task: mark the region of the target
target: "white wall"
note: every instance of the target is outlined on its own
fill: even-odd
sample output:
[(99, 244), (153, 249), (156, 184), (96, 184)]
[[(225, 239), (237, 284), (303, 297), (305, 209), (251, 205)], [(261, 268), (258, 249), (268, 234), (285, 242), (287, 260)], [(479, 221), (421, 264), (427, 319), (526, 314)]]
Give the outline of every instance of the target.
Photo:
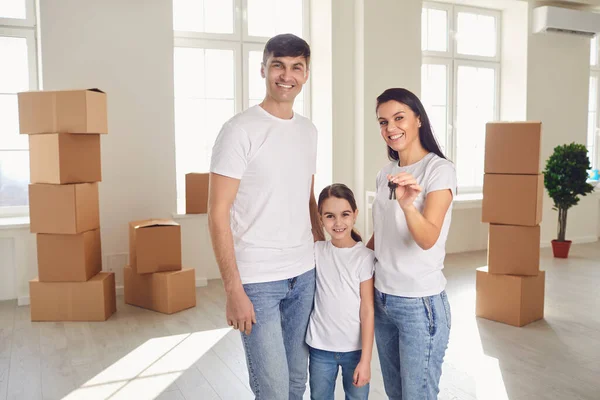
[(173, 82), (173, 53), (172, 10), (170, 2), (162, 0), (134, 1), (110, 0), (63, 0), (59, 1), (42, 1), (39, 11), (41, 32), (41, 58), (44, 90), (97, 87), (107, 92), (108, 106), (109, 134), (101, 137), (103, 178), (100, 187), (100, 217), (103, 254), (105, 258), (104, 269), (121, 268), (126, 258), (118, 256), (115, 263), (110, 257), (128, 252), (128, 221), (156, 217), (169, 217), (176, 209)]
[[(528, 39), (527, 120), (542, 120), (542, 160), (547, 160), (555, 146), (571, 142), (586, 143), (589, 76), (590, 40), (579, 36), (559, 34), (536, 34), (530, 33)], [(598, 236), (598, 227), (596, 223), (599, 211), (598, 196), (587, 196), (582, 198), (579, 205), (569, 210), (567, 226), (567, 239), (578, 241), (596, 241)], [(544, 197), (544, 210), (542, 224), (542, 243), (546, 244), (556, 238), (557, 212), (552, 210), (552, 203), (546, 193)], [(530, 3), (530, 11), (538, 4)]]

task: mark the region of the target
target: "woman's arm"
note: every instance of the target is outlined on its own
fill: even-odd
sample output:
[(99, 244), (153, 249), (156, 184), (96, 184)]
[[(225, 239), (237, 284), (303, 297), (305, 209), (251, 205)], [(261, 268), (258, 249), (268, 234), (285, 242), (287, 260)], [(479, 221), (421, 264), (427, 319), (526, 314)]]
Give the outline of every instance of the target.
[(449, 208), (452, 201), (452, 193), (450, 189), (431, 192), (426, 197), (424, 210), (422, 214), (413, 204), (402, 207), (404, 212), (409, 230), (414, 240), (422, 249), (427, 250), (434, 246), (439, 237), (445, 216)]
[(371, 374), (370, 367), (371, 363), (374, 338), (374, 285), (373, 278), (360, 283), (360, 295), (361, 299), (360, 308), (361, 334), (362, 351), (360, 361), (355, 370), (354, 375), (354, 385), (360, 387), (366, 385), (370, 380)]

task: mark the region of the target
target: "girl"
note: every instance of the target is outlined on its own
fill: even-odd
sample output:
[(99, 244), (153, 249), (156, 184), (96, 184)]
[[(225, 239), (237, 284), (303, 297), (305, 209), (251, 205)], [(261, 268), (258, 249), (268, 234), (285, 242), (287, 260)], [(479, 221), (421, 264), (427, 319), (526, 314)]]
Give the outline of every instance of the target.
[(446, 240), (451, 220), (452, 201), (455, 194), (456, 182), (455, 167), (443, 155), (434, 138), (428, 117), (420, 100), (406, 89), (388, 89), (378, 97), (376, 111), (382, 137), (386, 144), (390, 163), (378, 173), (376, 183), (377, 193), (373, 208), (374, 234), (367, 246), (375, 251), (375, 320), (377, 344), (386, 393), (391, 400), (437, 399), (443, 360), (448, 343), (451, 322), (450, 309), (445, 290), (446, 280), (442, 272)]
[(326, 232), (331, 236), (331, 240), (315, 242), (316, 279), (315, 303), (310, 319), (305, 342), (311, 347), (309, 364), (311, 400), (326, 400), (334, 398), (335, 382), (341, 366), (344, 390), (348, 400), (368, 399), (370, 375), (370, 367), (374, 335), (373, 275), (374, 261), (373, 252), (365, 247), (359, 234), (353, 229), (358, 213), (354, 196), (351, 190), (343, 184), (334, 184), (323, 189), (318, 200), (318, 211)]

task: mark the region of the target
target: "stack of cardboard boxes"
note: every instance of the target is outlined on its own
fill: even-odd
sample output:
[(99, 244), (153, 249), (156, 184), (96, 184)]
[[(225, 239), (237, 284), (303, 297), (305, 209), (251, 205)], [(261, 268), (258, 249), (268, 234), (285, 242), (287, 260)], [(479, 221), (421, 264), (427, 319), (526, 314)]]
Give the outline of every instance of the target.
[(181, 236), (180, 225), (171, 220), (155, 219), (140, 221), (132, 221), (129, 225), (129, 265), (124, 268), (124, 291), (125, 303), (168, 314), (177, 312), (196, 306), (195, 275), (195, 269), (182, 269)]
[(103, 321), (109, 318), (116, 310), (114, 273), (102, 272), (102, 261), (100, 236), (98, 183), (101, 179), (100, 134), (107, 134), (107, 111), (106, 94), (96, 89), (84, 90), (25, 92), (18, 95), (20, 134), (29, 134), (30, 162), (30, 184), (29, 188), (30, 230), (37, 235), (38, 277), (30, 282), (31, 321)]
[(483, 191), (482, 220), (489, 223), (488, 266), (476, 270), (476, 316), (520, 327), (544, 317), (544, 304), (545, 272), (539, 270), (540, 254), (540, 223), (542, 218), (543, 176), (540, 172), (541, 134), (541, 122), (522, 122), (514, 123), (499, 122), (487, 124), (486, 131), (485, 160), (485, 170)]

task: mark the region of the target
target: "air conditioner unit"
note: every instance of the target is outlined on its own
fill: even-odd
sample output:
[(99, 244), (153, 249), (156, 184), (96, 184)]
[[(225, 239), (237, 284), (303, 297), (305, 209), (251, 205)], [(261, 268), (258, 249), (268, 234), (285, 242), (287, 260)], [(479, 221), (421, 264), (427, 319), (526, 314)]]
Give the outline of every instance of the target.
[(591, 12), (571, 9), (551, 6), (542, 6), (533, 9), (533, 27), (534, 32), (556, 32), (592, 37), (596, 35), (600, 30), (600, 14)]

